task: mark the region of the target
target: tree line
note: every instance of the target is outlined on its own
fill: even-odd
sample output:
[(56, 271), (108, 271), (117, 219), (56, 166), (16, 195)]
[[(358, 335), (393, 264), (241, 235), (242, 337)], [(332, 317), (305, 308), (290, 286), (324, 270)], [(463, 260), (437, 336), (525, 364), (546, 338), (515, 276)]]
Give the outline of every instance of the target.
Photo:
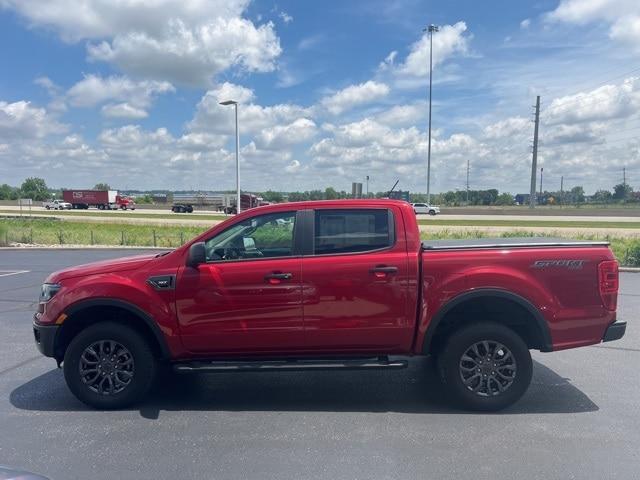
[[(536, 195), (538, 204), (552, 205), (589, 203), (594, 204), (640, 203), (640, 191), (634, 191), (629, 184), (621, 183), (614, 186), (612, 190), (600, 189), (590, 196), (586, 196), (582, 186), (576, 186), (566, 191), (546, 191)], [(520, 203), (528, 203), (528, 195), (513, 195), (507, 192), (500, 193), (498, 189), (488, 189), (484, 190), (452, 190), (431, 195), (431, 203), (436, 205), (457, 206), (471, 205), (476, 206), (505, 206)], [(35, 201), (44, 201), (54, 197), (61, 197), (61, 189), (50, 189), (43, 178), (29, 177), (18, 188), (6, 184), (0, 185), (0, 200), (16, 200), (20, 198), (30, 198)], [(328, 187), (323, 190), (318, 189), (303, 191), (284, 192), (269, 190), (262, 192), (257, 192), (264, 200), (275, 203), (287, 201), (331, 200), (352, 198), (351, 192)], [(413, 203), (426, 203), (428, 197), (423, 193), (409, 193), (409, 200)], [(152, 203), (152, 191), (148, 191), (136, 196), (138, 203)], [(388, 197), (389, 191), (369, 192), (368, 198), (383, 198)], [(111, 190), (110, 185), (106, 183), (97, 183), (93, 190)]]
[[(66, 190), (66, 188), (53, 189), (48, 187), (44, 179), (37, 177), (29, 177), (22, 183), (20, 187), (16, 187), (5, 184), (0, 185), (0, 200), (17, 200), (21, 198), (26, 199), (31, 199), (34, 201), (45, 201), (55, 197), (61, 197), (62, 190)], [(94, 186), (93, 190), (111, 190), (109, 184), (105, 183), (99, 183)]]

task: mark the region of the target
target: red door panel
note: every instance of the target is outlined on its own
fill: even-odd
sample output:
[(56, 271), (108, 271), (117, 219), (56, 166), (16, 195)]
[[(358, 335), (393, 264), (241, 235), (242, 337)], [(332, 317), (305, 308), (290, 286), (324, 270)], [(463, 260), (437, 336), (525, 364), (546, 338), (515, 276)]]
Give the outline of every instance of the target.
[[(412, 325), (409, 321), (407, 290), (408, 283), (406, 254), (400, 253), (342, 256), (338, 258), (312, 257), (303, 259), (303, 294), (306, 341), (310, 349), (329, 352), (344, 350), (369, 350), (378, 353), (407, 350), (412, 338)], [(380, 278), (369, 270), (380, 265), (398, 267), (397, 273)]]
[[(395, 218), (395, 230), (398, 234), (394, 246), (386, 250), (359, 253), (327, 254), (304, 257), (302, 263), (302, 284), (306, 343), (310, 350), (326, 353), (332, 353), (362, 351), (378, 353), (407, 352), (411, 347), (416, 306), (409, 296), (410, 288), (415, 282), (410, 274), (402, 221), (399, 212)], [(338, 230), (330, 231), (338, 239), (320, 240), (340, 246), (339, 221), (335, 221)]]
[[(193, 352), (215, 354), (262, 353), (281, 352), (303, 348), (304, 342), (301, 297), (301, 260), (299, 257), (202, 264), (197, 269), (187, 267), (183, 268), (176, 283), (176, 302), (180, 329), (185, 348)], [(273, 273), (280, 274), (291, 273), (290, 278), (265, 278)]]

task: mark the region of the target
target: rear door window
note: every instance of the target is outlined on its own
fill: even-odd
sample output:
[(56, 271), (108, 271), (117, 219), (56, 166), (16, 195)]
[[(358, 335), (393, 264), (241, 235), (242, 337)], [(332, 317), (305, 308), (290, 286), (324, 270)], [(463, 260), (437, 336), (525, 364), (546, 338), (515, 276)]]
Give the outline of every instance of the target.
[(394, 242), (393, 216), (388, 209), (340, 209), (338, 210), (316, 210), (315, 215), (314, 242), (314, 254), (318, 255), (331, 254), (354, 253), (383, 249), (391, 246)]

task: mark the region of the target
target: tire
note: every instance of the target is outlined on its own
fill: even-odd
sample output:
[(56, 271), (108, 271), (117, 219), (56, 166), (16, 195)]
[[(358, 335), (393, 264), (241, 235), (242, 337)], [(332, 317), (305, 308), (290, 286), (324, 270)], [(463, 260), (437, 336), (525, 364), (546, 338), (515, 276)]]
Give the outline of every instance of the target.
[(434, 210), (429, 210), (429, 215), (434, 216), (436, 215), (436, 211)]
[(191, 213), (193, 212), (193, 208), (192, 206), (188, 206), (186, 210), (187, 213)]
[(47, 205), (45, 208), (47, 209), (45, 210), (50, 210), (50, 206)]
[(104, 210), (104, 208), (105, 208), (103, 204), (99, 204), (98, 207), (99, 210)]
[[(88, 327), (73, 338), (65, 353), (63, 366), (66, 383), (73, 394), (85, 404), (98, 409), (120, 409), (143, 399), (153, 382), (157, 368), (157, 363), (148, 342), (137, 332), (128, 326), (112, 322), (101, 322)], [(97, 380), (92, 384), (93, 378), (101, 378), (100, 372), (96, 373), (96, 377), (91, 377), (92, 374), (82, 376), (80, 371), (81, 365), (88, 366), (83, 362), (83, 358), (92, 360), (104, 354), (107, 358), (110, 354), (108, 349), (109, 341), (123, 347), (114, 349), (120, 354), (110, 358), (118, 358), (122, 363), (103, 362), (105, 367), (101, 367), (102, 375), (109, 382)], [(86, 352), (90, 347), (100, 355), (94, 355)], [(110, 385), (122, 390), (108, 392)], [(96, 345), (104, 345), (97, 349)], [(99, 393), (96, 389), (105, 391)]]
[[(450, 335), (438, 359), (438, 365), (441, 378), (453, 400), (466, 409), (477, 411), (497, 411), (507, 407), (519, 400), (529, 387), (532, 377), (532, 359), (527, 346), (521, 337), (508, 327), (494, 322), (483, 322), (466, 326)], [(489, 355), (493, 351), (494, 364), (488, 364), (484, 345), (489, 344)], [(466, 358), (475, 357), (480, 363), (463, 360), (463, 355)], [(475, 344), (480, 355), (476, 357), (473, 348)], [(502, 351), (502, 360), (494, 358)], [(492, 370), (497, 364), (499, 369)]]

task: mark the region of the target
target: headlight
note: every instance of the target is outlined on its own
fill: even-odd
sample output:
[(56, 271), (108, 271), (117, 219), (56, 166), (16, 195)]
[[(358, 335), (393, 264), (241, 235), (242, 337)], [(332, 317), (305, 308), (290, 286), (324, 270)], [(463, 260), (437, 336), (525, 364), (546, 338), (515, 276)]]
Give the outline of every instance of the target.
[(42, 285), (41, 290), (39, 301), (41, 303), (45, 303), (49, 301), (60, 289), (62, 285), (46, 283)]

